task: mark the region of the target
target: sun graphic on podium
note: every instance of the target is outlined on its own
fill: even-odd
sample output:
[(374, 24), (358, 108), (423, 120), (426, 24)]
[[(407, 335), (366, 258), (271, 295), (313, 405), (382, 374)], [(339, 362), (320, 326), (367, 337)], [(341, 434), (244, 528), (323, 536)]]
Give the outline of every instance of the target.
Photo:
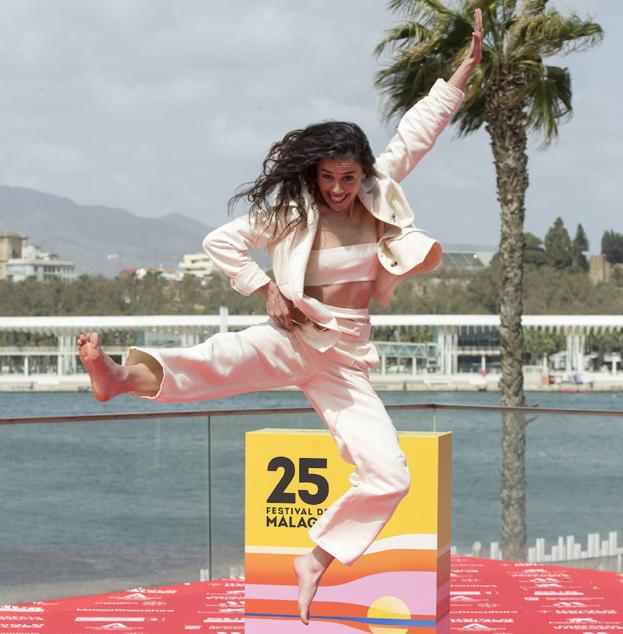
[[(411, 615), (410, 610), (403, 601), (396, 597), (389, 596), (385, 596), (377, 599), (370, 605), (367, 614), (367, 618), (382, 619), (410, 619)], [(372, 634), (407, 634), (409, 627), (402, 628), (394, 626), (374, 625), (370, 623), (369, 628)]]

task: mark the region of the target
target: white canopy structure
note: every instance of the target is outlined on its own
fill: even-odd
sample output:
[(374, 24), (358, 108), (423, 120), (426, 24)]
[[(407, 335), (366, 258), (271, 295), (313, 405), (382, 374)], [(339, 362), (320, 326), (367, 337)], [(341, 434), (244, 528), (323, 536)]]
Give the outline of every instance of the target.
[[(75, 339), (79, 333), (89, 331), (137, 332), (141, 341), (151, 341), (152, 345), (167, 344), (174, 339), (176, 345), (194, 345), (213, 332), (246, 327), (263, 322), (268, 318), (263, 315), (230, 315), (224, 306), (217, 315), (100, 316), (0, 317), (0, 337), (4, 333), (27, 333), (57, 337), (57, 347), (34, 347), (0, 346), (0, 358), (23, 357), (23, 373), (28, 374), (28, 357), (40, 355), (57, 356), (58, 375), (71, 374), (76, 370)], [(381, 357), (411, 356), (415, 373), (416, 358), (435, 357), (434, 370), (442, 374), (453, 374), (457, 372), (459, 355), (481, 356), (485, 365), (487, 356), (499, 355), (496, 341), (500, 318), (496, 315), (372, 315), (372, 327), (430, 327), (433, 332), (433, 342), (427, 346), (397, 342), (380, 342), (378, 346)], [(565, 335), (568, 369), (583, 369), (586, 334), (623, 331), (623, 315), (524, 315), (522, 322), (525, 328)], [(459, 344), (459, 337), (473, 336), (470, 344)]]

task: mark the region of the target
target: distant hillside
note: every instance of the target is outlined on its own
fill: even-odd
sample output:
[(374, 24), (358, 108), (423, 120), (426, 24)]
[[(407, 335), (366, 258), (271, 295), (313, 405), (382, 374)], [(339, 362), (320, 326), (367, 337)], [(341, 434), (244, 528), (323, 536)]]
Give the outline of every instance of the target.
[[(141, 217), (123, 209), (94, 205), (78, 205), (70, 199), (20, 187), (0, 186), (0, 230), (27, 233), (30, 243), (74, 261), (78, 273), (115, 275), (120, 268), (157, 267), (161, 265), (167, 268), (176, 267), (183, 253), (200, 252), (202, 239), (211, 230), (208, 226), (180, 213), (172, 213), (159, 218)], [(107, 258), (113, 253), (120, 257)]]

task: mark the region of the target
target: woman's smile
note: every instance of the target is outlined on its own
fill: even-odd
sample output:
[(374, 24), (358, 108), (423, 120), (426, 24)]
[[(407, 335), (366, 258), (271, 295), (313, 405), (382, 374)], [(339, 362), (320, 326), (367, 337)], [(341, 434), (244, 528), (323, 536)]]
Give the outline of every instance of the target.
[(318, 187), (325, 203), (333, 212), (351, 212), (361, 184), (365, 177), (361, 164), (357, 161), (345, 159), (322, 159), (317, 165)]

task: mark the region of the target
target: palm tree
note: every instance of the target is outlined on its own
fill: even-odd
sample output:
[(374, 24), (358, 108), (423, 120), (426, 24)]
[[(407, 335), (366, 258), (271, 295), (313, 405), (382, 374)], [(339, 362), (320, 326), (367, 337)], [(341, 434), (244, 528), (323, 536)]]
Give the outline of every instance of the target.
[[(523, 345), (521, 321), (522, 313), (525, 193), (528, 186), (526, 142), (530, 130), (540, 134), (545, 148), (558, 135), (558, 122), (571, 116), (571, 79), (567, 68), (545, 65), (545, 57), (588, 49), (603, 38), (602, 28), (590, 19), (583, 20), (574, 13), (564, 17), (545, 0), (457, 0), (451, 5), (440, 0), (390, 0), (387, 8), (401, 14), (404, 21), (388, 31), (375, 53), (393, 53), (392, 62), (376, 74), (375, 85), (387, 97), (386, 119), (401, 114), (428, 92), (437, 77), (449, 77), (467, 53), (472, 37), (472, 16), (477, 8), (482, 10), (484, 31), (482, 61), (467, 84), (464, 104), (452, 119), (462, 137), (484, 126), (489, 135), (496, 171), (496, 183), (501, 212), (501, 235), (499, 251), (501, 266), (501, 289), (499, 301), (502, 375), (501, 382), (502, 406), (524, 406), (522, 363)], [(526, 541), (525, 499), (525, 422), (522, 416), (511, 413), (503, 415), (501, 494), (502, 516), (502, 548), (506, 558), (524, 558)]]

